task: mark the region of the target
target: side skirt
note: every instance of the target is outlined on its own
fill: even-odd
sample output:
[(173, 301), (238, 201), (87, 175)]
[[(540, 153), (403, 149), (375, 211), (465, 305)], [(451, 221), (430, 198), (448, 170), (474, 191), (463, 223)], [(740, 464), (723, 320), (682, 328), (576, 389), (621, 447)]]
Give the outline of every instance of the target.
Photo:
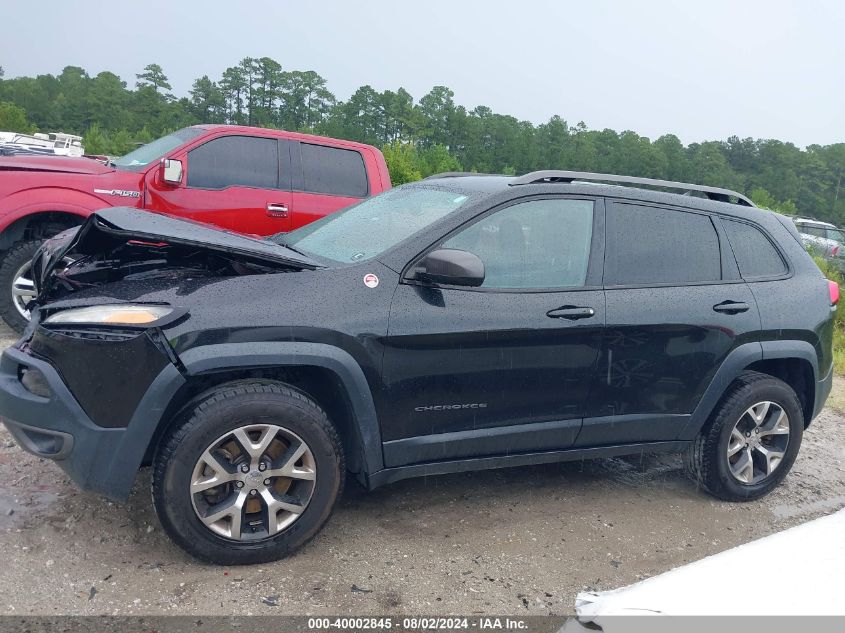
[(384, 469), (369, 475), (367, 487), (371, 490), (384, 485), (408, 478), (472, 471), (580, 460), (634, 454), (670, 452), (683, 452), (691, 443), (687, 441), (663, 441), (655, 442), (617, 445), (520, 454), (425, 463)]

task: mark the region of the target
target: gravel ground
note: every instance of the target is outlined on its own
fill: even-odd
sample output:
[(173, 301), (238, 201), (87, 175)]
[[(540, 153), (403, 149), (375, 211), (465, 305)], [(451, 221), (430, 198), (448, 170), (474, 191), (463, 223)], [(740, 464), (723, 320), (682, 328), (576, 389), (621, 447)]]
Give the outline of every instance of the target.
[[(828, 408), (805, 434), (800, 456), (785, 483), (762, 501), (740, 504), (722, 503), (704, 494), (683, 476), (680, 458), (673, 456), (613, 459), (444, 476), (400, 482), (368, 494), (350, 479), (344, 497), (326, 527), (308, 546), (289, 559), (263, 566), (227, 568), (196, 563), (175, 547), (162, 532), (151, 505), (148, 472), (143, 472), (128, 503), (123, 506), (77, 490), (55, 465), (22, 452), (3, 428), (0, 435), (0, 546), (5, 561), (0, 574), (0, 614), (171, 614), (175, 615), (218, 614), (570, 614), (576, 593), (586, 588), (609, 590), (845, 507), (845, 425), (841, 414)], [(845, 381), (837, 380), (835, 402), (843, 401)], [(10, 332), (0, 330), (0, 346), (8, 345)]]

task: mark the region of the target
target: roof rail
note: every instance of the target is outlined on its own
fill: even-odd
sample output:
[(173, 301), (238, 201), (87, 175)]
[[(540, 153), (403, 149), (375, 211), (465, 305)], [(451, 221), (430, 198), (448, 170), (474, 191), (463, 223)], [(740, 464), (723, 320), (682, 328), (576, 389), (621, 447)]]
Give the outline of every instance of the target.
[(434, 174), (422, 179), (425, 180), (429, 180), (445, 178), (460, 177), (507, 177), (502, 174), (495, 174), (471, 172), (443, 172), (441, 173)]
[(731, 202), (731, 198), (736, 198), (736, 204), (744, 206), (755, 207), (754, 203), (744, 195), (732, 190), (695, 184), (646, 178), (607, 174), (559, 170), (539, 170), (516, 178), (509, 183), (512, 186), (529, 184), (550, 183), (570, 183), (574, 181), (603, 182), (627, 185), (641, 185), (682, 190), (688, 192), (700, 192), (706, 195), (708, 199), (724, 202)]

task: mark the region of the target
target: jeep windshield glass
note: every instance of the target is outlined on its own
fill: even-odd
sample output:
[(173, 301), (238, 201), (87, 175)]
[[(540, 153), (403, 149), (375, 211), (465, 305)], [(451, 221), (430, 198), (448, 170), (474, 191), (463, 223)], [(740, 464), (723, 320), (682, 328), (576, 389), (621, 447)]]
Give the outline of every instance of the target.
[(443, 190), (415, 187), (393, 189), (285, 235), (276, 241), (306, 255), (346, 263), (360, 262), (373, 258), (461, 206), (469, 196)]
[(140, 147), (120, 158), (116, 159), (111, 163), (116, 167), (129, 170), (139, 170), (151, 163), (158, 160), (174, 149), (205, 132), (202, 128), (184, 128)]

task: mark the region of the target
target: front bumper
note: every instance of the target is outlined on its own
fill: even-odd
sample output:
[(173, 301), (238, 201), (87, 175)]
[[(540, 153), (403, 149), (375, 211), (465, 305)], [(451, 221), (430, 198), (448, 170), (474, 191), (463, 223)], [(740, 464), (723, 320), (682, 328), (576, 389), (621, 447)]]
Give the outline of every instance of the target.
[[(0, 358), (0, 418), (22, 449), (39, 456), (54, 460), (80, 488), (97, 492), (117, 500), (123, 500), (128, 497), (138, 470), (168, 403), (185, 381), (174, 365), (168, 364), (150, 384), (127, 427), (109, 428), (95, 424), (73, 395), (55, 368), (48, 362), (14, 348), (7, 348)], [(50, 393), (47, 397), (36, 395), (25, 388), (20, 379), (22, 368), (38, 370), (43, 376)]]
[[(93, 423), (74, 398), (55, 369), (48, 363), (13, 348), (3, 352), (0, 362), (0, 418), (22, 448), (36, 455), (55, 460), (80, 487), (109, 493), (108, 476), (112, 470), (112, 460), (126, 430), (100, 427)], [(36, 396), (25, 388), (19, 378), (22, 367), (38, 370), (43, 375), (51, 393), (49, 397)]]

